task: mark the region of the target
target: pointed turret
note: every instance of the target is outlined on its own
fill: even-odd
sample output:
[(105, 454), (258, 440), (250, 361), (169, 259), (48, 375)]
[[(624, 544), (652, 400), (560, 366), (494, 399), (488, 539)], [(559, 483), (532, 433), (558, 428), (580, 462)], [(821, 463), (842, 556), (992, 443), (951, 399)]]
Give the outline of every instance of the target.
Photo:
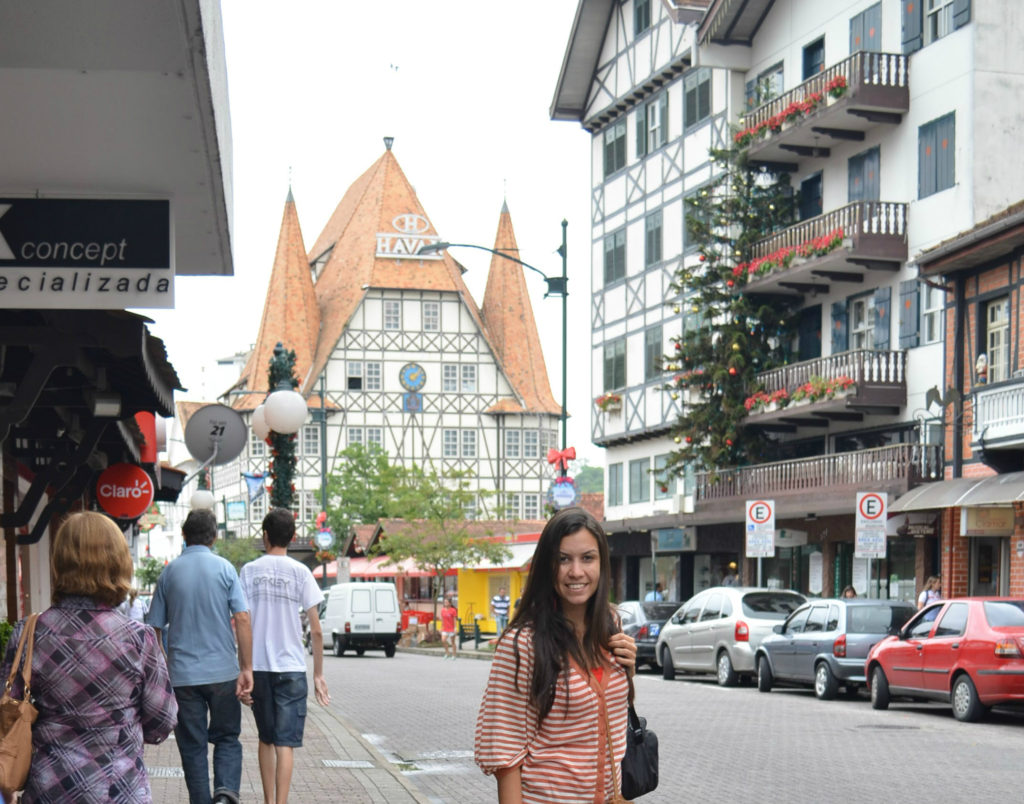
[[(491, 260), (482, 308), (482, 316), (498, 358), (505, 370), (506, 375), (527, 411), (559, 414), (562, 410), (553, 397), (530, 299), (527, 290), (523, 268), (517, 263), (494, 254)], [(494, 244), (494, 250), (519, 258), (519, 251), (507, 203), (503, 203)]]
[[(275, 345), (279, 342), (296, 353), (295, 374), (302, 383), (306, 382), (316, 349), (320, 326), (320, 316), (294, 198), (290, 186), (285, 205), (275, 257), (259, 331), (254, 347), (235, 387), (247, 390), (268, 391), (268, 369)], [(233, 402), (235, 408), (248, 409), (256, 407), (263, 399), (257, 394), (237, 396)]]

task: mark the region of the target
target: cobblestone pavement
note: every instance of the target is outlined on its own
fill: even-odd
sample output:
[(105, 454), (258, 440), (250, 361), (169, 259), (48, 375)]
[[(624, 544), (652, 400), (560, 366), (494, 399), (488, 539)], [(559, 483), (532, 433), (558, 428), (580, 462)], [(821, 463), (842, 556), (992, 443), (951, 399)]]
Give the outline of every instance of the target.
[[(895, 702), (887, 712), (874, 711), (864, 694), (857, 700), (818, 701), (810, 690), (782, 689), (764, 695), (751, 686), (720, 688), (708, 677), (685, 676), (670, 682), (645, 672), (637, 678), (637, 707), (660, 737), (662, 780), (658, 790), (640, 800), (646, 804), (682, 804), (722, 801), (738, 804), (887, 801), (974, 802), (981, 793), (1016, 797), (1024, 746), (1024, 710), (996, 710), (981, 724), (959, 724), (944, 704)], [(465, 658), (452, 662), (437, 656), (400, 652), (393, 660), (369, 653), (362, 657), (324, 658), (336, 708), (431, 802), (479, 804), (495, 801), (495, 782), (478, 771), (471, 758), (475, 718), (490, 662)]]

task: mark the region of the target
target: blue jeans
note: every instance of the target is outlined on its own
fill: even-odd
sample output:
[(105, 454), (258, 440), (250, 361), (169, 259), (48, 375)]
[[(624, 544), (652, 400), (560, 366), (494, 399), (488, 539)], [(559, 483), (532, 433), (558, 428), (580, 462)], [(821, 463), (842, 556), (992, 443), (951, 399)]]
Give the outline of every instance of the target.
[(214, 793), (228, 792), (237, 800), (240, 787), (242, 748), (239, 738), (241, 726), (241, 706), (235, 695), (236, 680), (224, 682), (174, 688), (179, 710), (175, 735), (185, 775), (190, 804), (211, 804), (211, 797), (206, 744), (213, 743)]
[(508, 620), (508, 615), (495, 614), (496, 625), (497, 631), (499, 634), (503, 632), (507, 626)]

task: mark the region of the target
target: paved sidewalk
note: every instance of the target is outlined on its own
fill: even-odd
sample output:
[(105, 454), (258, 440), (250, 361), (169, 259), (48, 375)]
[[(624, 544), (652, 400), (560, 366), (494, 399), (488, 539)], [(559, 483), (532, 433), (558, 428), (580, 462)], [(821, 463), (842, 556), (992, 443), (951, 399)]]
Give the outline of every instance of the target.
[[(336, 703), (324, 710), (310, 697), (304, 737), (304, 746), (296, 750), (290, 799), (298, 804), (316, 804), (322, 802), (379, 802), (383, 804), (410, 802), (425, 804), (430, 800), (415, 790), (398, 769), (364, 739), (337, 709)], [(173, 734), (159, 746), (146, 746), (145, 760), (155, 804), (176, 804), (189, 799)], [(243, 804), (257, 804), (263, 800), (257, 756), (258, 744), (253, 716), (247, 707), (243, 707), (242, 718), (243, 769), (240, 794)]]

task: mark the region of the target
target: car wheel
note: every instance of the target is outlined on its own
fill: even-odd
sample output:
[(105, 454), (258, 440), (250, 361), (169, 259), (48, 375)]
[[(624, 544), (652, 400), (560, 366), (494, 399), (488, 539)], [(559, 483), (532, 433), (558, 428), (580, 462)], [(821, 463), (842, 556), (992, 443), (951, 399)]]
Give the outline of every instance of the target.
[(967, 674), (961, 674), (954, 682), (951, 697), (952, 710), (955, 717), (962, 722), (973, 722), (982, 718), (988, 709), (980, 701), (975, 686)]
[(661, 658), (661, 662), (663, 679), (668, 680), (674, 680), (676, 675), (670, 649), (666, 644), (662, 649)]
[(838, 683), (827, 662), (821, 661), (816, 668), (814, 688), (816, 696), (821, 700), (831, 700), (835, 698), (838, 691)]
[(735, 686), (737, 682), (737, 676), (727, 650), (720, 651), (717, 661), (717, 678), (719, 686)]
[(340, 639), (334, 638), (333, 641), (333, 652), (336, 657), (342, 657), (345, 651), (345, 647)]
[(768, 660), (766, 656), (759, 656), (757, 663), (757, 686), (759, 691), (766, 693), (771, 691), (773, 683), (773, 674)]
[(396, 645), (393, 643), (389, 643), (384, 646), (384, 650), (385, 656), (389, 658), (394, 657), (396, 650)]
[(356, 648), (355, 652), (357, 656), (363, 656), (365, 652), (365, 648)]
[(876, 666), (872, 671), (870, 679), (870, 694), (872, 707), (877, 710), (884, 710), (888, 708), (890, 700), (889, 686), (884, 672), (881, 667)]

